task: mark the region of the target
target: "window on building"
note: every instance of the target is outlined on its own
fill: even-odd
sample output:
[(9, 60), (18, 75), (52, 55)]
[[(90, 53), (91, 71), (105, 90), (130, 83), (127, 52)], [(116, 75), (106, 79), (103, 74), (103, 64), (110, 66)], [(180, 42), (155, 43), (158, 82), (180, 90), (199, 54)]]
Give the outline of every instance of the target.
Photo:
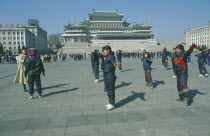
[(9, 50), (11, 50), (11, 47), (9, 47)]
[(15, 35), (15, 32), (13, 32), (13, 35)]
[(21, 32), (21, 35), (23, 35), (23, 32)]
[(3, 37), (3, 40), (6, 40), (6, 37)]
[(6, 42), (3, 42), (3, 45), (6, 45)]
[(8, 35), (10, 35), (10, 32), (8, 32)]
[(5, 35), (5, 32), (2, 32), (3, 35)]
[(16, 45), (16, 42), (15, 42), (12, 44)]
[(8, 37), (8, 40), (11, 40), (11, 37)]
[(13, 37), (13, 40), (16, 40), (16, 37)]
[(19, 35), (19, 32), (17, 32), (17, 35)]
[(8, 42), (8, 45), (11, 45), (11, 42)]
[(16, 47), (13, 48), (16, 49)]
[(17, 37), (17, 40), (20, 40), (20, 37)]
[(21, 37), (21, 40), (24, 40), (24, 37)]

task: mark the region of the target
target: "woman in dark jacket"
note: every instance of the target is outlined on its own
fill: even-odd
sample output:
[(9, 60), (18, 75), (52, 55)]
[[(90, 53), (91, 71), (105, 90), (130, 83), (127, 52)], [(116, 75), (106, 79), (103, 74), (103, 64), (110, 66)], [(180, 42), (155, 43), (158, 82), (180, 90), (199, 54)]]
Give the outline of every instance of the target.
[(122, 64), (118, 62), (116, 62), (116, 60), (115, 56), (114, 56), (110, 46), (107, 45), (103, 47), (103, 50), (102, 55), (99, 56), (103, 57), (103, 67), (104, 79), (106, 84), (105, 89), (106, 89), (109, 100), (109, 104), (106, 105), (106, 108), (109, 110), (113, 110), (115, 105), (115, 85), (116, 79), (115, 70), (115, 66), (119, 66)]

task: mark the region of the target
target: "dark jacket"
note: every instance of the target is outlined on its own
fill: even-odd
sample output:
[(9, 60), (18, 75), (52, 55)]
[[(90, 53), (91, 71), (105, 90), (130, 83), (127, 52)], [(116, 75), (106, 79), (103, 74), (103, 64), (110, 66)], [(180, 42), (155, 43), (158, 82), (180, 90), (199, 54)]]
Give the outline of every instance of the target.
[(145, 58), (142, 58), (141, 61), (143, 62), (143, 66), (144, 70), (151, 70), (151, 65), (152, 63), (151, 58), (147, 58), (149, 57)]
[(23, 74), (28, 75), (26, 74), (40, 75), (40, 74), (45, 72), (45, 70), (42, 62), (41, 59), (36, 58), (32, 57), (33, 58), (28, 59), (25, 64), (25, 73)]
[(117, 61), (120, 62), (121, 62), (122, 58), (121, 56), (122, 56), (121, 52), (117, 52), (116, 57), (117, 55)]
[(197, 62), (199, 63), (203, 63), (205, 61), (206, 55), (205, 53), (201, 53), (194, 55), (199, 58), (198, 59)]
[(95, 53), (93, 53), (91, 57), (91, 61), (92, 65), (99, 65), (100, 64), (99, 61), (99, 56)]
[(174, 61), (173, 59), (174, 63), (174, 67), (176, 72), (183, 71), (187, 72), (188, 71), (187, 60), (188, 57), (192, 52), (195, 47), (195, 45), (193, 44), (188, 51), (184, 52), (180, 52), (178, 55), (178, 53), (174, 53)]
[(162, 59), (163, 61), (168, 60), (168, 55), (169, 57), (170, 52), (166, 51), (164, 52), (162, 52)]
[(114, 64), (116, 63), (116, 59), (114, 55), (111, 54), (107, 56), (104, 60), (104, 70), (103, 68), (104, 73), (113, 72), (115, 71), (115, 67)]

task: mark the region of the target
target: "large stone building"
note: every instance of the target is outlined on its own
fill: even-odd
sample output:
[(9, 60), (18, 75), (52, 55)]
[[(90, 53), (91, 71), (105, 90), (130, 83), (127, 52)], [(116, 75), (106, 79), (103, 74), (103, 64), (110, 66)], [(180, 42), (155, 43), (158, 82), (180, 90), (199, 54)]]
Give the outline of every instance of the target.
[(39, 26), (38, 20), (30, 19), (28, 20), (28, 24), (27, 26), (15, 25), (7, 25), (9, 24), (4, 25), (0, 24), (0, 43), (3, 45), (4, 51), (7, 55), (10, 52), (15, 55), (19, 54), (18, 53), (18, 47), (22, 48), (22, 46), (24, 46), (28, 48), (32, 48), (37, 50), (39, 53), (43, 53), (48, 49), (47, 46), (47, 32), (40, 27)]
[(195, 43), (198, 46), (205, 46), (209, 48), (210, 48), (210, 20), (208, 23), (208, 26), (201, 27), (199, 28), (191, 29), (187, 30), (185, 36), (186, 34), (186, 45), (189, 46), (193, 44), (191, 43)]
[(132, 50), (138, 50), (143, 48), (147, 48), (147, 46), (153, 46), (157, 45), (157, 41), (158, 40), (154, 39), (155, 34), (151, 33), (152, 31), (151, 29), (153, 26), (146, 23), (135, 23), (130, 27), (131, 23), (123, 19), (125, 15), (126, 14), (120, 14), (116, 11), (93, 11), (93, 13), (89, 15), (89, 19), (85, 19), (83, 22), (79, 23), (75, 23), (66, 25), (65, 28), (65, 34), (62, 35), (62, 39), (65, 47), (64, 48), (65, 50), (73, 48), (82, 47), (86, 47), (86, 46), (94, 48), (100, 48), (105, 45), (110, 45), (113, 49)]

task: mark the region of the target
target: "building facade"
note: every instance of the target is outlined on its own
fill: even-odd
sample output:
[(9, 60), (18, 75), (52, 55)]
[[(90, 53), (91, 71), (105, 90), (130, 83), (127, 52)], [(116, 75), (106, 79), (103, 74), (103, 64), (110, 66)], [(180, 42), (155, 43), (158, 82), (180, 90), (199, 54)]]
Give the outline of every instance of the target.
[[(16, 25), (8, 25), (2, 26), (4, 25), (0, 24), (0, 43), (3, 45), (4, 51), (7, 55), (10, 52), (15, 55), (18, 55), (18, 47), (21, 48), (24, 46), (24, 47), (37, 49), (40, 52), (44, 52), (47, 48), (47, 32), (40, 27), (39, 27), (38, 23), (34, 24), (33, 24), (30, 19), (29, 22), (27, 26)], [(36, 22), (38, 22), (37, 20)]]
[(187, 30), (186, 33), (186, 45), (189, 46), (193, 44), (191, 43), (195, 43), (198, 46), (205, 46), (209, 48), (210, 48), (210, 20), (208, 23), (208, 26), (198, 28), (192, 29)]
[(143, 47), (139, 45), (157, 45), (157, 41), (158, 40), (154, 39), (155, 34), (151, 33), (152, 31), (151, 29), (153, 26), (146, 23), (135, 23), (130, 27), (131, 23), (124, 20), (123, 19), (125, 15), (126, 14), (120, 14), (116, 11), (93, 11), (93, 13), (89, 15), (89, 19), (84, 19), (84, 21), (80, 23), (69, 24), (65, 26), (65, 34), (62, 35), (62, 39), (65, 46), (65, 47), (84, 45), (88, 45), (94, 47), (100, 47), (105, 45), (110, 45), (115, 48), (118, 49), (128, 48), (132, 47), (136, 48), (137, 47)]

